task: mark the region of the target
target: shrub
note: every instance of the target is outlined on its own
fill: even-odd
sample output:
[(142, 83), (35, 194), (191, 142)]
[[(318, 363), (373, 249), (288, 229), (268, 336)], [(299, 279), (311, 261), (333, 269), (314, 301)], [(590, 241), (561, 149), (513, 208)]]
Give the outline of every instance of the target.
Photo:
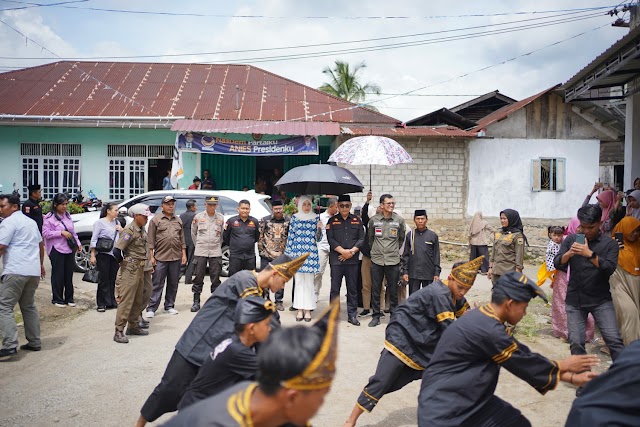
[[(70, 214), (83, 213), (84, 209), (77, 204), (73, 202), (69, 202), (67, 206), (67, 210)], [(48, 200), (50, 201), (44, 201), (40, 202), (40, 207), (41, 205), (43, 215), (48, 213), (51, 211), (52, 201)]]

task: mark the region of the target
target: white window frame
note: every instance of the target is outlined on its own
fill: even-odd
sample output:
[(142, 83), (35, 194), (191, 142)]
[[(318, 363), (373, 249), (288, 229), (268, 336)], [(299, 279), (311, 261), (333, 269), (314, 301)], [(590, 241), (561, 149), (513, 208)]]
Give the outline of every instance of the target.
[[(562, 192), (566, 191), (566, 158), (544, 157), (539, 157), (541, 158), (531, 160), (531, 192)], [(549, 184), (544, 186), (543, 178), (545, 166), (545, 162), (548, 164), (549, 174)]]
[[(147, 191), (147, 167), (148, 163), (147, 154), (147, 145), (119, 144), (121, 145), (107, 145), (107, 152), (108, 171), (107, 182), (107, 187), (110, 200), (125, 200)], [(115, 174), (120, 174), (119, 180), (122, 182), (117, 182)]]
[(81, 187), (82, 165), (80, 144), (44, 143), (21, 143), (21, 153), (22, 191), (23, 197), (28, 198), (28, 185), (38, 182), (42, 187), (42, 196), (44, 200), (52, 199), (56, 194), (68, 192), (73, 195)]

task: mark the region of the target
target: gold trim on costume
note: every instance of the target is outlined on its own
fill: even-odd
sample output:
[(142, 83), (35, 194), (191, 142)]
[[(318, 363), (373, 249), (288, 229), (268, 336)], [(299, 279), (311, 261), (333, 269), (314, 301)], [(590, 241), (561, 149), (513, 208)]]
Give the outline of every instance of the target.
[(481, 256), (476, 258), (453, 269), (450, 274), (458, 283), (467, 288), (470, 288), (474, 284), (478, 271), (481, 267), (484, 256)]
[(337, 356), (337, 330), (339, 311), (339, 299), (335, 298), (331, 303), (329, 307), (315, 323), (312, 327), (320, 329), (324, 331), (324, 338), (319, 350), (311, 362), (301, 374), (282, 382), (282, 387), (297, 390), (318, 390), (330, 387), (336, 370), (335, 364)]
[(421, 371), (425, 369), (425, 368), (416, 363), (402, 352), (402, 351), (397, 348), (392, 344), (386, 340), (384, 342), (384, 347), (406, 365), (412, 369)]
[(455, 320), (455, 316), (454, 312), (450, 311), (446, 311), (448, 312), (443, 312), (436, 315), (436, 318), (437, 322), (441, 322), (448, 319), (453, 320)]
[(356, 405), (365, 412), (370, 413), (370, 410), (369, 410), (365, 408), (357, 402), (356, 401)]
[(496, 316), (492, 306), (489, 304), (482, 306), (479, 308), (480, 312), (486, 315), (487, 316), (492, 318), (496, 320), (500, 323), (502, 323), (500, 319)]
[[(555, 389), (557, 385), (560, 381), (560, 371), (558, 363), (556, 361), (550, 360), (550, 361), (553, 366), (550, 371), (549, 374), (549, 379), (546, 385), (541, 388), (541, 393), (544, 394), (548, 391), (551, 390)], [(554, 371), (556, 371), (557, 377), (557, 382), (555, 383), (553, 388), (549, 388), (551, 384), (553, 381)]]
[(371, 399), (377, 402), (379, 401), (379, 399), (372, 396), (363, 389), (362, 393), (364, 394)]
[(290, 280), (299, 269), (303, 265), (310, 253), (305, 253), (299, 257), (290, 261), (280, 264), (269, 264), (271, 268), (280, 274), (284, 279)]
[(508, 360), (511, 356), (517, 349), (518, 347), (516, 342), (514, 342), (506, 348), (500, 353), (493, 356), (492, 355), (492, 359), (496, 364), (501, 364)]
[(467, 301), (465, 303), (461, 309), (455, 312), (455, 314), (456, 318), (461, 317), (470, 307), (470, 306)]
[(227, 402), (227, 410), (230, 416), (242, 427), (253, 427), (253, 422), (251, 417), (250, 402), (251, 397), (257, 385), (256, 383), (251, 383), (245, 390), (241, 390), (230, 396)]

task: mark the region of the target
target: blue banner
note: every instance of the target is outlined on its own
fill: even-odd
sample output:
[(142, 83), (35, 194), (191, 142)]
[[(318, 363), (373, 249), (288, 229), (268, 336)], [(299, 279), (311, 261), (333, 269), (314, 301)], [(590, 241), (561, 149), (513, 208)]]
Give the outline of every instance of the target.
[(267, 156), (282, 155), (319, 155), (318, 136), (299, 136), (276, 140), (259, 140), (245, 141), (233, 140), (200, 134), (193, 132), (188, 132), (177, 135), (177, 146), (180, 151), (233, 155)]

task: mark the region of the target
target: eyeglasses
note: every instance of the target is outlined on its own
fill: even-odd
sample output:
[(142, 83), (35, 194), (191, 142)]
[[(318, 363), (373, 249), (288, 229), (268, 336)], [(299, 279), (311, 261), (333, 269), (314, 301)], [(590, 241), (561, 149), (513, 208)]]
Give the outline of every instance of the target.
[(351, 204), (346, 203), (344, 204), (339, 204), (338, 207), (341, 208), (350, 208), (351, 206)]

